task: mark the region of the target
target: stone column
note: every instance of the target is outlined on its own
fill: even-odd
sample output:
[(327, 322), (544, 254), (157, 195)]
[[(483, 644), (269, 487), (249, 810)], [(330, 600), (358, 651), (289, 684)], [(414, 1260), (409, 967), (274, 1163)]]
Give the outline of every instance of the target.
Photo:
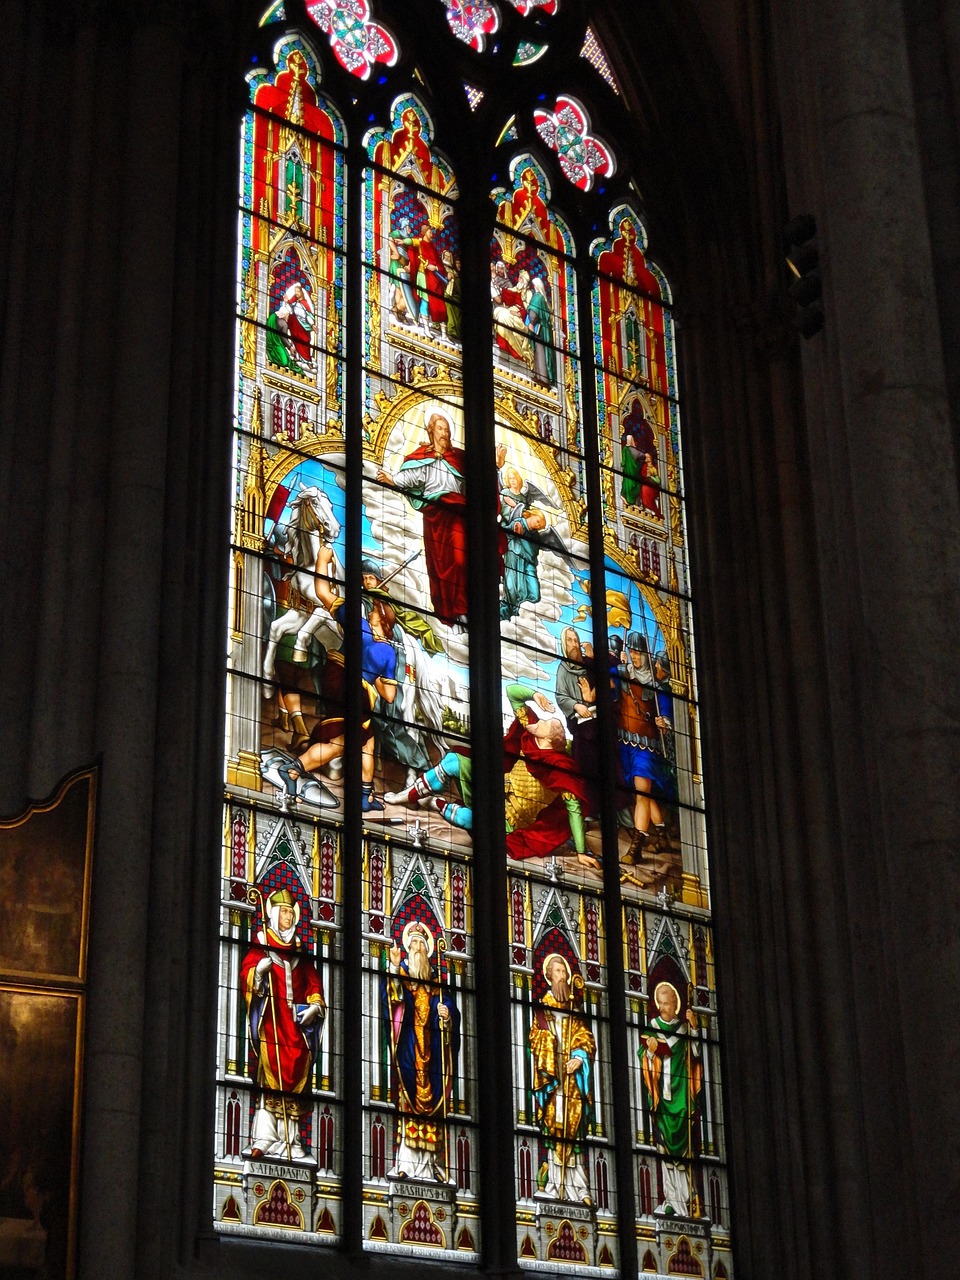
[(901, 0), (842, 0), (813, 7), (774, 3), (791, 211), (812, 211), (818, 220), (825, 287), (826, 331), (804, 349), (804, 386), (824, 620), (823, 695), (832, 723), (838, 819), (833, 856), (842, 874), (841, 895), (833, 901), (811, 897), (811, 910), (842, 922), (847, 950), (831, 959), (852, 997), (848, 1008), (831, 1012), (853, 1032), (853, 1056), (823, 1061), (826, 1082), (841, 1075), (855, 1082), (843, 1108), (833, 1107), (830, 1140), (836, 1174), (833, 1235), (861, 1242), (846, 1258), (846, 1276), (933, 1276), (939, 1251), (955, 1225), (960, 1086), (947, 1029), (960, 958), (954, 908), (960, 893), (956, 792), (960, 751), (957, 729), (960, 513), (944, 359), (903, 8)]

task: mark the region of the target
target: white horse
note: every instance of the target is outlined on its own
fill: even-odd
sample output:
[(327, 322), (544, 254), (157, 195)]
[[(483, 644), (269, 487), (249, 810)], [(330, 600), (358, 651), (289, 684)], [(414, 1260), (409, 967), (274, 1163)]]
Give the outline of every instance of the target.
[[(283, 576), (292, 583), (293, 597), (291, 607), (271, 624), (263, 662), (264, 696), (269, 697), (273, 692), (276, 652), (281, 639), (296, 631), (293, 661), (306, 662), (311, 640), (322, 632), (328, 633), (326, 647), (340, 646), (341, 634), (336, 623), (316, 593), (318, 558), (321, 548), (334, 542), (341, 530), (328, 496), (317, 486), (302, 486), (291, 504), (292, 518), (285, 531), (284, 552), (292, 562), (292, 568)], [(343, 581), (343, 568), (336, 553), (330, 567), (339, 580)]]
[(394, 633), (394, 645), (399, 648), (398, 661), (403, 664), (403, 673), (394, 702), (381, 707), (383, 740), (386, 752), (406, 766), (411, 786), (416, 774), (431, 766), (426, 744), (428, 738), (434, 741), (442, 754), (448, 749), (443, 734), (442, 716), (444, 701), (445, 672), (443, 664), (426, 652), (416, 639), (398, 627)]

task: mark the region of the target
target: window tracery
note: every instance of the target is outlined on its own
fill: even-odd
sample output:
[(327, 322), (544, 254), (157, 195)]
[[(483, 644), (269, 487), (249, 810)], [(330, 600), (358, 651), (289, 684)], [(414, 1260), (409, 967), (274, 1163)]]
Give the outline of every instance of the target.
[(608, 146), (590, 131), (590, 120), (585, 108), (576, 99), (566, 95), (560, 95), (552, 111), (534, 110), (534, 119), (538, 133), (546, 144), (557, 153), (564, 174), (576, 186), (586, 191), (591, 189), (597, 176), (612, 176), (615, 170), (615, 160)]
[(454, 36), (477, 52), (483, 52), (486, 47), (487, 39), (498, 31), (500, 26), (500, 15), (496, 5), (482, 0), (443, 0), (446, 10), (447, 21)]
[(369, 0), (320, 0), (306, 5), (309, 18), (329, 37), (332, 50), (341, 66), (364, 81), (368, 78), (375, 63), (381, 63), (389, 67), (396, 63), (398, 52), (395, 40), (387, 29), (371, 20)]

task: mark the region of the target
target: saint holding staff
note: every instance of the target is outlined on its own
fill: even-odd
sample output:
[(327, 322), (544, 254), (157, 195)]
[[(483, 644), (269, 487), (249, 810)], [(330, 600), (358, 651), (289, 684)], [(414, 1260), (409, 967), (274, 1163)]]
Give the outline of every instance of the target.
[(250, 1043), (257, 1060), (256, 1079), (259, 1091), (251, 1142), (251, 1158), (309, 1159), (302, 1143), (301, 1122), (310, 1112), (310, 1075), (319, 1050), (326, 1009), (319, 975), (312, 959), (304, 953), (296, 931), (300, 920), (300, 903), (288, 889), (279, 889), (264, 900), (258, 888), (252, 891), (260, 899), (265, 921), (241, 966), (240, 981), (247, 1005)]
[(654, 988), (652, 1003), (656, 1010), (643, 1034), (644, 1048), (641, 1052), (644, 1089), (653, 1119), (655, 1140), (661, 1156), (663, 1197), (659, 1212), (690, 1216), (692, 1199), (689, 1160), (694, 1155), (693, 1134), (697, 1099), (702, 1087), (702, 1073), (697, 1017), (688, 1005), (683, 1015), (680, 995), (672, 983), (662, 980)]
[(459, 1051), (460, 1014), (448, 988), (442, 983), (441, 956), (444, 944), (422, 920), (409, 920), (402, 930), (401, 944), (395, 940), (388, 954), (388, 969), (382, 981), (383, 1012), (389, 1038), (395, 1100), (398, 1112), (398, 1144), (395, 1162), (387, 1177), (449, 1182), (446, 1152), (446, 1117), (451, 1103), (455, 1065)]
[(550, 1198), (590, 1203), (589, 1185), (583, 1159), (583, 1142), (593, 1118), (593, 1070), (597, 1044), (581, 1011), (583, 979), (571, 972), (570, 964), (563, 955), (553, 952), (544, 959), (542, 971), (548, 985), (529, 1031), (529, 1045), (534, 1067), (533, 1084), (534, 1112), (548, 1151), (542, 1194)]

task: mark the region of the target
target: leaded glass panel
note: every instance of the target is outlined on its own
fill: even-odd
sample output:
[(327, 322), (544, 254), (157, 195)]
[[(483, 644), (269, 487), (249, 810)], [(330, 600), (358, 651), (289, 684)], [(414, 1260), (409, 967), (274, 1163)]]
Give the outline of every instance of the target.
[(398, 654), (396, 696), (374, 708), (374, 791), (384, 808), (368, 815), (364, 851), (364, 1242), (367, 1249), (476, 1261), (480, 1246), (474, 993), (469, 618), (467, 567), (468, 492), (461, 359), (458, 193), (452, 169), (432, 145), (433, 122), (418, 97), (408, 94), (393, 102), (388, 128), (370, 131), (365, 142), (370, 162), (364, 176), (364, 254), (365, 323), (361, 575), (370, 616), (388, 629)]
[(492, 248), (492, 291), (501, 569), (500, 614), (504, 764), (512, 978), (518, 1258), (525, 1267), (583, 1273), (615, 1266), (618, 1257), (610, 1050), (603, 916), (593, 631), (582, 422), (583, 406), (573, 237), (552, 209), (549, 181), (540, 162), (523, 153), (510, 164), (511, 188), (496, 193), (497, 221)]
[(592, 246), (597, 269), (593, 292), (594, 332), (605, 559), (605, 598), (618, 763), (619, 854), (626, 871), (625, 891), (667, 887), (699, 905), (707, 906), (706, 858), (685, 528), (682, 500), (673, 326), (669, 294), (658, 270), (646, 260), (644, 227), (634, 211), (621, 205), (610, 216), (611, 237)]
[(250, 76), (251, 102), (243, 127), (237, 330), (238, 367), (223, 830), (215, 1216), (224, 1233), (335, 1241), (341, 1231), (342, 1103), (342, 1033), (336, 1014), (342, 1004), (342, 797), (336, 749), (314, 763), (323, 725), (343, 720), (342, 688), (331, 680), (342, 640), (331, 603), (343, 580), (342, 357), (344, 168), (340, 119), (318, 92), (318, 69), (307, 46), (285, 36), (275, 45), (274, 66)]

